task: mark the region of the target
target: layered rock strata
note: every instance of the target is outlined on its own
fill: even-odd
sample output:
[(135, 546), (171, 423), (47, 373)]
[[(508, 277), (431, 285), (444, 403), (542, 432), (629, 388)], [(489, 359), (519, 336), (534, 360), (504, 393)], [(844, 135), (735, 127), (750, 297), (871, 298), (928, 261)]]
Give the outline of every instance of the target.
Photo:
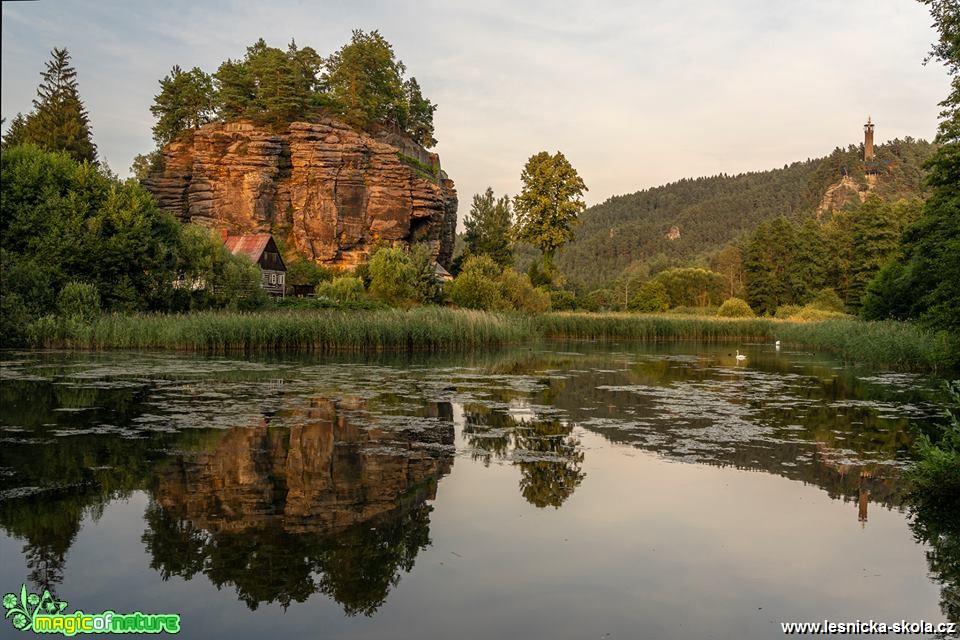
[(440, 168), (439, 158), (411, 141), (393, 134), (374, 135), (358, 131), (332, 117), (313, 123), (292, 123), (279, 133), (246, 122), (212, 123), (188, 132), (163, 148), (163, 167), (142, 182), (162, 207), (182, 220), (238, 234), (270, 232), (280, 239), (289, 254), (295, 252), (326, 267), (351, 268), (365, 260), (378, 244), (427, 243), (440, 264), (447, 266), (452, 256), (456, 224), (457, 198), (454, 184)]

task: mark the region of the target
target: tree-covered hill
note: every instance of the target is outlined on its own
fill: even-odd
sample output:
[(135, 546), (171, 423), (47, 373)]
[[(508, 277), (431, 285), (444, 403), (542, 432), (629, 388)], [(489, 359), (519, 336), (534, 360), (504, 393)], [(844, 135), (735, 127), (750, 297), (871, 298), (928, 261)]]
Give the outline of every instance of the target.
[[(875, 180), (866, 175), (862, 147), (851, 145), (845, 149), (837, 148), (827, 157), (799, 162), (769, 171), (686, 179), (666, 185), (612, 198), (585, 211), (574, 241), (559, 253), (557, 263), (569, 282), (589, 289), (617, 279), (625, 268), (637, 269), (645, 266), (654, 271), (669, 267), (703, 264), (727, 243), (747, 235), (762, 222), (781, 215), (800, 218), (813, 216), (828, 190), (847, 176), (847, 183), (856, 186), (848, 191), (848, 198), (857, 198), (855, 190), (872, 193), (889, 200), (922, 193), (923, 164), (937, 148), (924, 140), (893, 140), (876, 148), (876, 164), (869, 167), (879, 172)], [(679, 230), (679, 238), (667, 239), (673, 226)]]

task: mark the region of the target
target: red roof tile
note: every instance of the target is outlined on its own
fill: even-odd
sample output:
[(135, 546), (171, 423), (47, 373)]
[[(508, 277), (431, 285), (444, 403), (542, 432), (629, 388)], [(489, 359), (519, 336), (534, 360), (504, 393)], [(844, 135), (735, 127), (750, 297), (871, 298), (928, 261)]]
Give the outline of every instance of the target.
[(234, 254), (245, 254), (255, 263), (257, 263), (268, 244), (271, 238), (271, 234), (253, 234), (255, 235), (228, 236), (224, 243), (227, 249)]

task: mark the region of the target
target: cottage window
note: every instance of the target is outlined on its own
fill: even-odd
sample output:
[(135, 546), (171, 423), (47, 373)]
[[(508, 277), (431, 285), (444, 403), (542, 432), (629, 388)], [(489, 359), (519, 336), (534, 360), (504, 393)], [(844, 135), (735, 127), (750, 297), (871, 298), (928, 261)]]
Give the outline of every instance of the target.
[(286, 274), (280, 273), (278, 277), (278, 281), (280, 285), (284, 285), (285, 275)]
[(277, 276), (275, 273), (271, 273), (270, 278), (271, 284), (277, 284)]

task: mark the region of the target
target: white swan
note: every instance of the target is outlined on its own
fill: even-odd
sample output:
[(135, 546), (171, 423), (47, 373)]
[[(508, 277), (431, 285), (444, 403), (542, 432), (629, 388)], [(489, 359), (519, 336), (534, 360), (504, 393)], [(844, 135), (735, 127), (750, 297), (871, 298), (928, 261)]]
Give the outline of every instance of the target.
[(746, 360), (746, 355), (741, 355), (739, 351), (740, 350), (737, 350), (736, 355), (736, 360), (738, 361), (742, 361)]
[(778, 351), (779, 350), (781, 346), (781, 342), (780, 340), (776, 340), (775, 343), (775, 347)]

